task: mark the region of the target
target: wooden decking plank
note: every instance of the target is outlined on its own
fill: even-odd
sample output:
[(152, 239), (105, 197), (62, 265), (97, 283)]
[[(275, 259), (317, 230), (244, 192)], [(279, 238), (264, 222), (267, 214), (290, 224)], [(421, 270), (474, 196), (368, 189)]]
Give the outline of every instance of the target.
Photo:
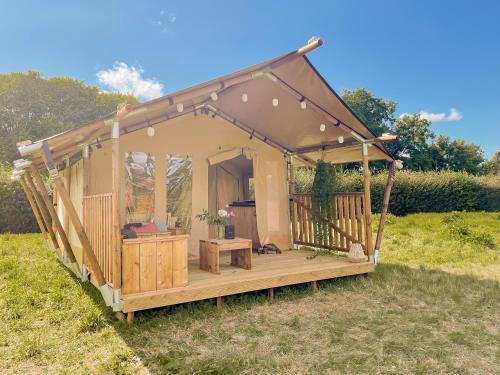
[(217, 275), (200, 270), (197, 262), (191, 261), (189, 265), (189, 285), (160, 291), (124, 295), (124, 312), (134, 311), (223, 296), (290, 285), (326, 279), (373, 272), (374, 268), (373, 264), (368, 262), (352, 263), (340, 258), (327, 256), (322, 256), (311, 259), (306, 259), (307, 253), (293, 251), (284, 253), (280, 255), (269, 255), (254, 257), (254, 265), (252, 270), (245, 270), (228, 266), (221, 267), (221, 274)]

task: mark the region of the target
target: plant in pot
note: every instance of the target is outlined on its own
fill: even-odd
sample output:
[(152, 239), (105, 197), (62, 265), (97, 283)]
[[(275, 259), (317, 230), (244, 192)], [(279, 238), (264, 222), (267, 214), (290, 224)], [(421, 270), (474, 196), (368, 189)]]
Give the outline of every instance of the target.
[(213, 214), (209, 212), (205, 209), (203, 209), (201, 214), (196, 215), (197, 219), (203, 222), (207, 222), (208, 225), (212, 225), (217, 227), (217, 238), (220, 239), (226, 238), (227, 239), (234, 239), (234, 225), (229, 224), (230, 218), (234, 217), (234, 213), (223, 209), (218, 210), (217, 214)]

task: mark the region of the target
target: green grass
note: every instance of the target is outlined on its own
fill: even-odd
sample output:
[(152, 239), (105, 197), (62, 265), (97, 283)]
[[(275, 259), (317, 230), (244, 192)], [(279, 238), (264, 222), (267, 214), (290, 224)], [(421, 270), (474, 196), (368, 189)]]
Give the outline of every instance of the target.
[(224, 298), (224, 309), (216, 310), (212, 300), (137, 313), (133, 327), (116, 320), (92, 285), (81, 283), (68, 272), (45, 247), (39, 235), (1, 235), (0, 241), (0, 373), (86, 373), (238, 374), (242, 373), (325, 374), (361, 373), (386, 374), (443, 373), (466, 374), (500, 373), (500, 213), (462, 213), (458, 214), (418, 214), (405, 217), (389, 216), (378, 268), (370, 277), (352, 277), (319, 283), (319, 291), (314, 294), (307, 285), (277, 289), (275, 303), (269, 304), (263, 291)]

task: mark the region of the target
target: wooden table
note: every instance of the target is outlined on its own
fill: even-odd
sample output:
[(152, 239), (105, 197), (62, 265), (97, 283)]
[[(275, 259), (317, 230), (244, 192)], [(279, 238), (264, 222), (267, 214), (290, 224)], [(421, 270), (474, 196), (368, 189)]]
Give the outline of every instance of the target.
[(220, 251), (231, 251), (231, 266), (242, 268), (249, 270), (251, 269), (252, 245), (252, 240), (241, 238), (235, 238), (231, 240), (221, 239), (200, 240), (200, 269), (213, 273), (220, 274)]

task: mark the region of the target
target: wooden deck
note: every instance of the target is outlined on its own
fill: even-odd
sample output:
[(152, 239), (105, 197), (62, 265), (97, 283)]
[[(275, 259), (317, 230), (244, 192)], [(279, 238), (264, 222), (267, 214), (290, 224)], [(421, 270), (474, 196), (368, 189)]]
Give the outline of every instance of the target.
[(199, 260), (189, 261), (189, 282), (188, 286), (157, 291), (124, 295), (124, 312), (129, 312), (224, 296), (247, 292), (346, 276), (369, 273), (374, 271), (374, 265), (368, 262), (352, 263), (343, 258), (332, 256), (319, 256), (313, 259), (306, 259), (312, 253), (297, 251), (287, 251), (281, 254), (274, 254), (258, 255), (254, 253), (252, 259), (252, 270), (246, 270), (229, 266), (230, 256), (221, 257), (221, 274), (217, 275), (199, 269)]

